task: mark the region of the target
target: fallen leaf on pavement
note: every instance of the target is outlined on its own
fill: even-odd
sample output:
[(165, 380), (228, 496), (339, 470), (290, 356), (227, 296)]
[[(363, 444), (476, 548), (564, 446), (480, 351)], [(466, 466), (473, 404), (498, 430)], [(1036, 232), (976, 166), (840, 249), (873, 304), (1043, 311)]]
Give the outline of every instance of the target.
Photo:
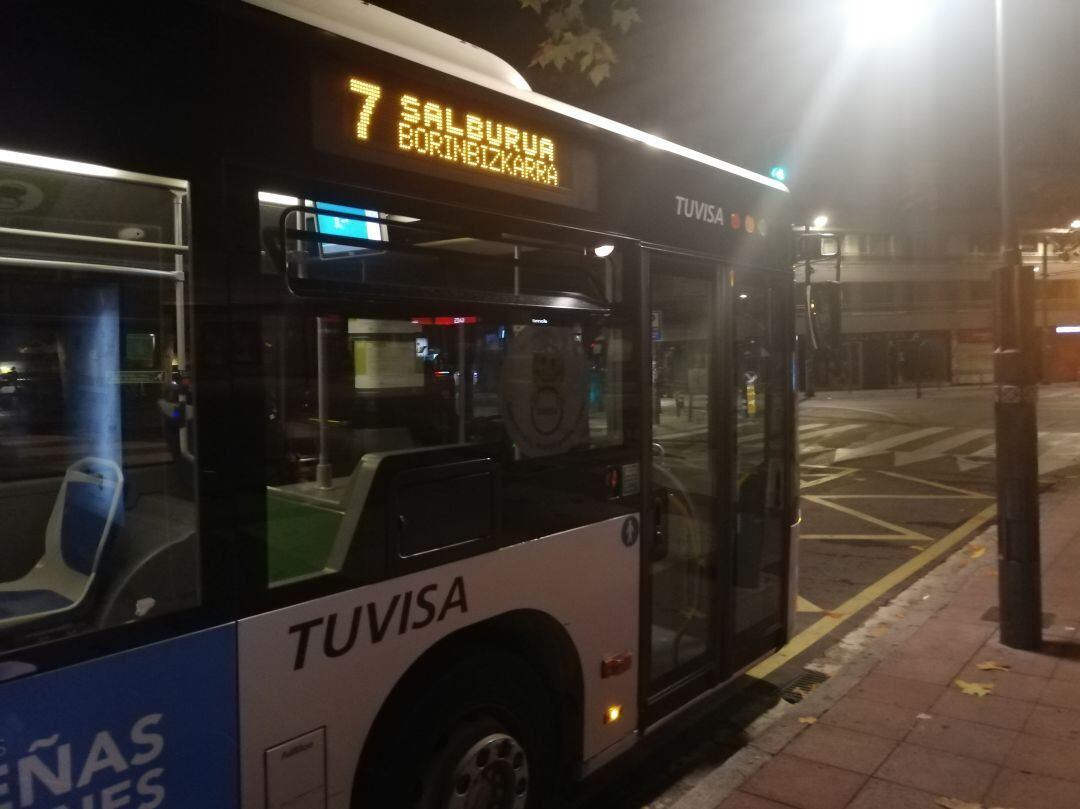
[(825, 610), (823, 613), (826, 616), (835, 619), (841, 619), (845, 617), (845, 613), (838, 612)]
[(915, 717), (920, 720), (928, 720), (933, 718), (933, 716), (929, 714), (925, 713), (920, 713)]
[(986, 807), (981, 803), (968, 802), (957, 798), (939, 796), (936, 801), (936, 805), (945, 809), (1005, 809), (1005, 807)]
[(923, 551), (925, 546), (915, 545), (910, 545), (909, 548), (916, 551)]
[(957, 798), (947, 797), (938, 797), (936, 801), (937, 806), (947, 809), (985, 809), (984, 804), (964, 801)]
[(1010, 671), (1012, 667), (993, 661), (987, 661), (976, 664), (976, 668), (983, 671)]
[(986, 551), (986, 548), (982, 546), (973, 547), (968, 555), (969, 555), (971, 559), (977, 559), (984, 555)]
[(954, 683), (962, 693), (973, 696), (982, 697), (992, 694), (994, 687), (993, 683), (985, 683), (971, 682), (955, 678)]
[(809, 725), (817, 723), (818, 720), (817, 717), (811, 716), (802, 716), (804, 717), (799, 717), (798, 721), (799, 723)]
[(889, 629), (888, 625), (883, 624), (879, 624), (871, 629), (868, 633), (875, 637), (880, 637), (887, 633)]

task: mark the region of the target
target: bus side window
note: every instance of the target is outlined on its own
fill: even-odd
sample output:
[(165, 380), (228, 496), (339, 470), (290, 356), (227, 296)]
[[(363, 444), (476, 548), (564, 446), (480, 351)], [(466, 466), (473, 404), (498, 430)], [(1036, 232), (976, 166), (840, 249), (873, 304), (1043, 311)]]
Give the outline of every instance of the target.
[[(127, 178), (121, 170), (106, 178), (0, 162), (0, 181), (32, 190), (19, 205), (0, 207), (0, 225), (13, 230), (0, 238), (0, 490), (0, 523), (5, 526), (0, 565), (0, 652), (27, 644), (146, 619), (198, 605), (200, 598), (194, 478), (195, 415), (191, 403), (191, 376), (187, 356), (186, 283), (191, 280), (186, 249), (187, 190), (184, 181)], [(150, 250), (141, 241), (162, 246)]]
[[(633, 397), (624, 396), (624, 376), (631, 363), (626, 334), (603, 313), (603, 299), (616, 299), (621, 289), (620, 266), (559, 245), (529, 247), (527, 272), (518, 246), (472, 238), (447, 238), (437, 223), (261, 193), (261, 227), (266, 258), (279, 249), (266, 241), (274, 222), (287, 224), (286, 283), (334, 284), (316, 288), (320, 302), (352, 289), (393, 287), (395, 297), (416, 284), (416, 316), (402, 317), (400, 308), (376, 303), (295, 304), (310, 287), (294, 287), (279, 309), (263, 319), (268, 484), (266, 499), (267, 583), (272, 587), (335, 574), (351, 585), (627, 513), (621, 498), (621, 464), (596, 454), (625, 452), (624, 414)], [(546, 295), (594, 296), (585, 311), (541, 314), (479, 301), (503, 284), (505, 293), (528, 286), (535, 300)], [(434, 303), (429, 291), (451, 281), (445, 296), (449, 302), (477, 295), (476, 303)]]

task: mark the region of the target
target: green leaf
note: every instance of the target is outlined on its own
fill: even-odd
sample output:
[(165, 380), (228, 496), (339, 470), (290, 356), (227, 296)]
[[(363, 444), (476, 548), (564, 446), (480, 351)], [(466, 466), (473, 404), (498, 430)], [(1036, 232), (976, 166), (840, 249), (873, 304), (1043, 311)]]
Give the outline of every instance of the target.
[(640, 15), (635, 7), (626, 7), (624, 8), (613, 8), (611, 23), (612, 27), (616, 28), (623, 34), (627, 33), (634, 23), (642, 23)]
[(597, 64), (588, 72), (588, 77), (596, 87), (610, 76), (611, 65), (605, 62)]

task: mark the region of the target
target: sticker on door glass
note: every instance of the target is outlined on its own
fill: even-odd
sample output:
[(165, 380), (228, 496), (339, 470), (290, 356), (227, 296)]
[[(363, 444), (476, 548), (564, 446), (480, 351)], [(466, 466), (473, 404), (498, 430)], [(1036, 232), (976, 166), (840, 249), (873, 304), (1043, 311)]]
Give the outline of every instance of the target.
[(502, 407), (509, 434), (525, 457), (534, 457), (562, 453), (588, 441), (587, 389), (587, 363), (580, 336), (574, 328), (548, 325), (532, 325), (516, 330), (509, 336), (502, 377)]

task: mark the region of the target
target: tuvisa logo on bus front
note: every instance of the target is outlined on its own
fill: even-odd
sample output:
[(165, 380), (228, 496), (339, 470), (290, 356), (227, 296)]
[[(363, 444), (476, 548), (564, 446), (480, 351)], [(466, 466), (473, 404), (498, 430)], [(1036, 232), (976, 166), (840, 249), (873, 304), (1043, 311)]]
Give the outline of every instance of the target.
[(729, 228), (734, 231), (741, 230), (748, 234), (758, 233), (763, 236), (767, 234), (767, 222), (763, 219), (757, 219), (750, 215), (744, 215), (738, 212), (732, 212), (725, 217), (725, 209), (721, 205), (702, 201), (680, 195), (675, 195), (675, 214), (679, 216), (699, 221), (706, 224)]

